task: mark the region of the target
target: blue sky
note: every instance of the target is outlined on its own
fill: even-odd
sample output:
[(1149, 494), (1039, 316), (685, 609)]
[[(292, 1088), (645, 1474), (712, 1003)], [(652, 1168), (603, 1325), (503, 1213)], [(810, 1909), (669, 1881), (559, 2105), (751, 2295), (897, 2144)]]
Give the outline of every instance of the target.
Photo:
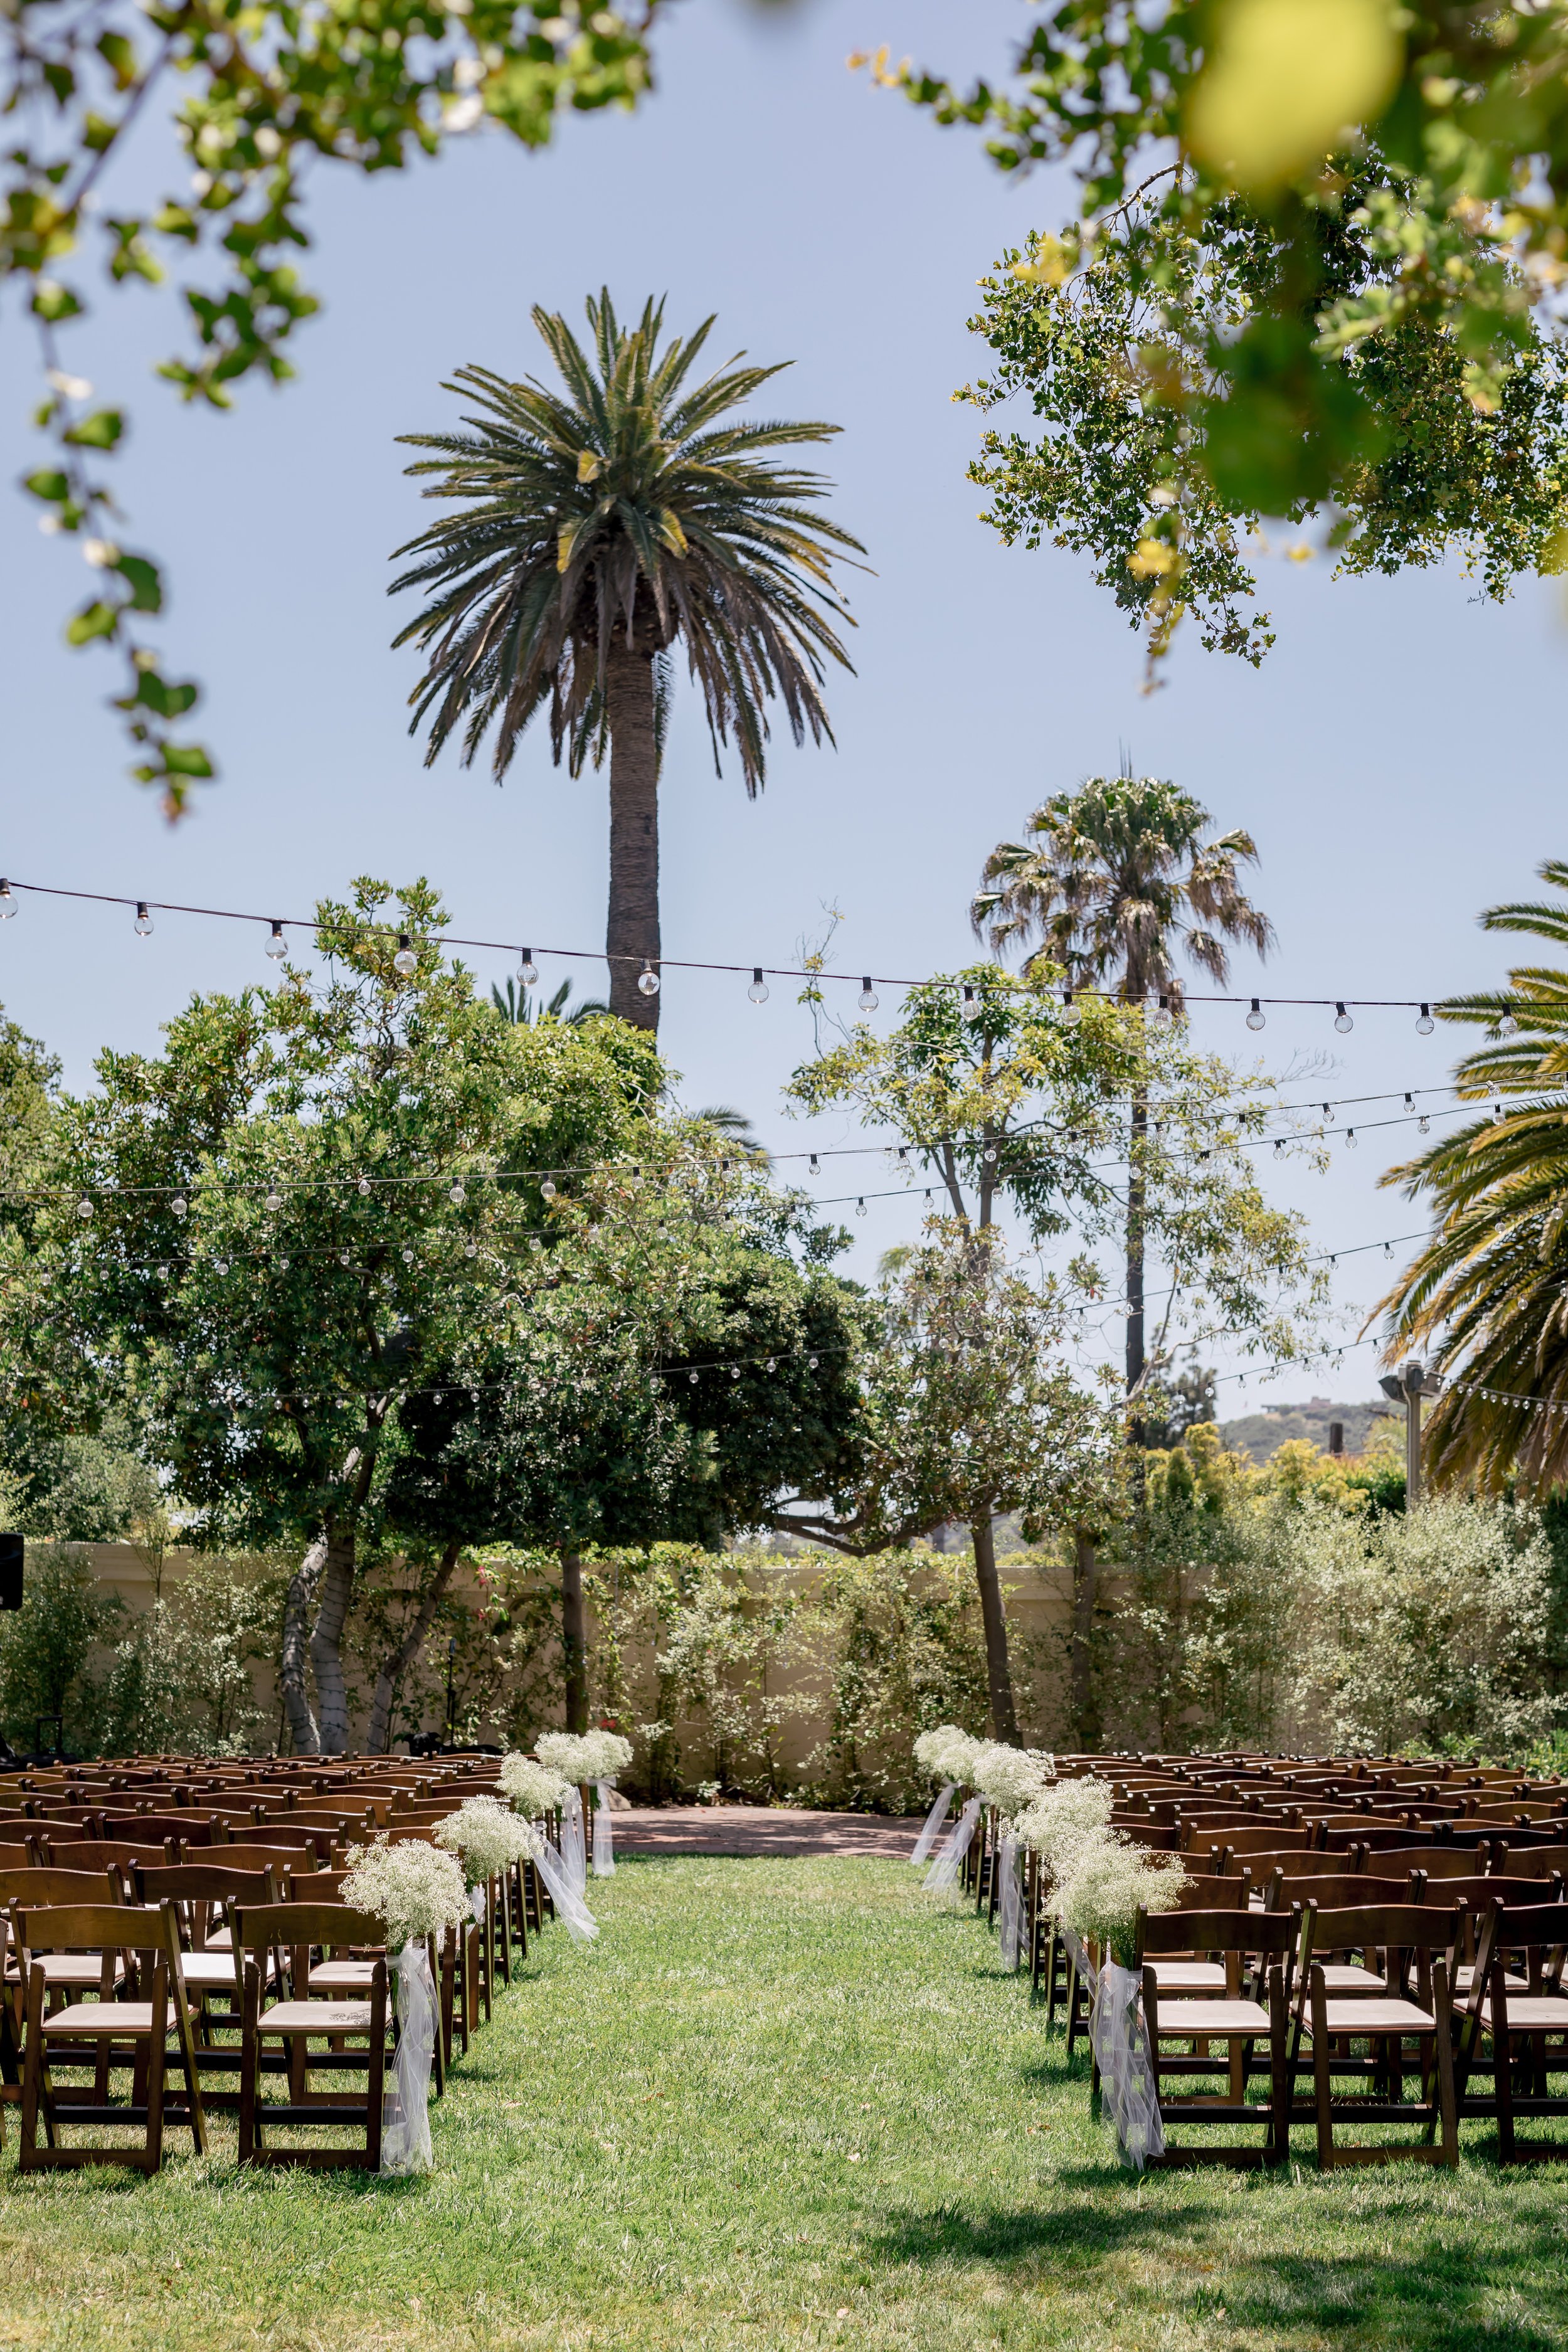
[[(1047, 181), (1003, 182), (966, 132), (942, 131), (844, 68), (847, 50), (881, 42), (943, 64), (999, 63), (1016, 15), (990, 0), (959, 12), (900, 0), (816, 0), (766, 17), (737, 0), (689, 0), (658, 37), (659, 91), (638, 117), (574, 120), (542, 157), (481, 136), (395, 181), (318, 180), (307, 272), (326, 309), (297, 339), (298, 382), (280, 394), (252, 387), (227, 418), (187, 414), (149, 372), (175, 331), (171, 299), (137, 289), (99, 300), (68, 362), (134, 408), (135, 432), (116, 473), (131, 520), (123, 535), (166, 558), (175, 594), (160, 640), (174, 670), (201, 676), (224, 779), (174, 833), (125, 777), (106, 659), (64, 653), (58, 626), (87, 578), (72, 548), (37, 537), (31, 501), (5, 495), (4, 866), (28, 880), (296, 914), (361, 870), (436, 881), (461, 933), (591, 948), (603, 939), (606, 814), (603, 779), (571, 782), (531, 742), (503, 791), (449, 758), (429, 773), (405, 730), (413, 657), (390, 652), (389, 552), (420, 520), (395, 436), (454, 421), (440, 379), (468, 360), (519, 374), (538, 364), (531, 304), (574, 311), (603, 282), (625, 309), (660, 292), (681, 328), (716, 310), (713, 353), (792, 360), (772, 411), (836, 420), (834, 513), (866, 542), (875, 576), (852, 581), (857, 676), (831, 683), (837, 751), (776, 746), (759, 802), (713, 767), (689, 690), (680, 697), (664, 783), (663, 932), (669, 955), (784, 964), (836, 904), (841, 967), (914, 975), (972, 955), (965, 908), (984, 856), (1040, 798), (1130, 754), (1258, 836), (1258, 895), (1280, 935), (1261, 987), (1284, 995), (1433, 996), (1500, 977), (1504, 953), (1475, 928), (1481, 905), (1528, 891), (1535, 864), (1565, 846), (1555, 824), (1565, 622), (1557, 589), (1531, 585), (1503, 608), (1481, 604), (1458, 571), (1376, 583), (1331, 583), (1326, 563), (1264, 565), (1280, 642), (1260, 673), (1183, 645), (1163, 693), (1142, 698), (1139, 644), (1073, 556), (1001, 550), (964, 476), (980, 428), (950, 394), (983, 363), (966, 327), (977, 279), (1005, 245), (1061, 213)], [(100, 1044), (147, 1046), (189, 992), (266, 976), (259, 932), (170, 917), (142, 943), (121, 913), (33, 900), (0, 933), (0, 999), (85, 1081)], [(782, 982), (759, 1010), (738, 978), (669, 975), (662, 1035), (689, 1103), (737, 1102), (781, 1149), (810, 1139), (781, 1117), (779, 1086), (810, 1047), (809, 1022)], [(1443, 1083), (1453, 1040), (1417, 1038), (1406, 1013), (1364, 1013), (1343, 1040), (1321, 1013), (1276, 1013), (1254, 1041), (1235, 1011), (1197, 1015), (1202, 1041), (1283, 1068), (1333, 1049), (1329, 1097)], [(1330, 1250), (1413, 1232), (1420, 1219), (1376, 1181), (1409, 1129), (1336, 1151), (1327, 1176), (1269, 1170)], [(0, 350), (5, 478), (34, 463), (27, 348), (10, 315)], [(889, 1201), (855, 1223), (857, 1269), (916, 1226), (917, 1206)], [(1336, 1270), (1347, 1331), (1391, 1270), (1373, 1254)], [(1366, 1394), (1372, 1361), (1364, 1352), (1334, 1375), (1288, 1374), (1279, 1393)]]

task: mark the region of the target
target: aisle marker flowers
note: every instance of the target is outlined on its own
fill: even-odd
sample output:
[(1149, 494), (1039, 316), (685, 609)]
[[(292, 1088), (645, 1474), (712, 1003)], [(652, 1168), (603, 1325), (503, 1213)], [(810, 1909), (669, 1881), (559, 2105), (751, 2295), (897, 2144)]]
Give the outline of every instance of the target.
[(428, 2089), (437, 2026), (437, 2000), (426, 1939), (457, 1927), (469, 1911), (462, 1870), (452, 1854), (418, 1841), (392, 1844), (383, 1832), (369, 1847), (349, 1847), (340, 1900), (381, 1920), (395, 1971), (396, 2053), (384, 2093), (381, 2170), (391, 2175), (429, 2170), (434, 2163), (428, 2114)]
[[(555, 1732), (542, 1734), (534, 1744), (542, 1761), (574, 1783), (594, 1782), (597, 1799), (594, 1818), (594, 1868), (595, 1876), (614, 1874), (609, 1789), (619, 1773), (632, 1762), (632, 1745), (615, 1732), (597, 1728), (583, 1734)], [(571, 1835), (570, 1858), (579, 1893), (586, 1886), (586, 1855), (584, 1850), (580, 1798), (574, 1790), (563, 1803)]]

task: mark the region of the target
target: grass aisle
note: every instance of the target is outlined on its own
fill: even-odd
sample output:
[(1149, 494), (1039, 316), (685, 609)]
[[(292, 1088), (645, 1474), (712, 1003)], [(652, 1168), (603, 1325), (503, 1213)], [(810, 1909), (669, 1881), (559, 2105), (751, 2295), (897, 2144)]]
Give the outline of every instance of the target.
[(179, 2156), (153, 2183), (105, 2174), (17, 2179), (13, 2108), (0, 2183), (0, 2347), (180, 2352), (264, 2345), (282, 2352), (620, 2347), (758, 2347), (822, 2343), (942, 2352), (975, 2347), (1314, 2352), (1377, 2346), (1412, 2352), (1542, 2352), (1568, 2343), (1568, 2202), (1563, 2168), (1507, 2175), (1470, 2154), (1455, 2178), (1407, 2168), (1320, 2179), (1309, 2159), (1285, 2182), (1165, 2175), (1134, 2185), (1089, 2117), (1082, 2061), (1072, 2074), (973, 1919), (935, 1911), (904, 1865), (839, 1860), (629, 1862), (594, 1895), (605, 1932), (586, 1952), (552, 1929), (455, 2077), (435, 2125), (437, 2172), (416, 2184), (237, 2172), (226, 2118), (205, 2163)]

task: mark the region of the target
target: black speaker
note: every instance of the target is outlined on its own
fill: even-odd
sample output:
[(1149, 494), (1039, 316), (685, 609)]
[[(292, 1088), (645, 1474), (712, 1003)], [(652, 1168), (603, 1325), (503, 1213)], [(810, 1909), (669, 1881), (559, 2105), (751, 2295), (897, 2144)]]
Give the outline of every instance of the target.
[(19, 1611), (23, 1603), (24, 1539), (21, 1534), (0, 1532), (0, 1611)]

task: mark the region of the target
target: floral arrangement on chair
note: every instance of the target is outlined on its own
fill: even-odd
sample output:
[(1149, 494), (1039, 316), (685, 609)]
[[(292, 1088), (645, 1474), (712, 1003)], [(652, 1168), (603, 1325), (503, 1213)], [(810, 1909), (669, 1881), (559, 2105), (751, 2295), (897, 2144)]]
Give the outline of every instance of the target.
[(595, 1729), (583, 1734), (547, 1731), (535, 1740), (535, 1751), (542, 1763), (572, 1784), (603, 1781), (611, 1782), (632, 1762), (634, 1752), (631, 1743), (614, 1732)]
[(437, 1845), (458, 1857), (470, 1886), (504, 1874), (518, 1860), (537, 1858), (543, 1842), (531, 1825), (498, 1800), (486, 1795), (467, 1799), (457, 1811), (440, 1822), (433, 1832)]
[(557, 1771), (526, 1755), (512, 1750), (503, 1758), (500, 1769), (500, 1781), (515, 1811), (532, 1821), (560, 1806), (572, 1784)]
[(912, 1751), (918, 1763), (934, 1778), (960, 1786), (970, 1784), (970, 1768), (976, 1749), (982, 1745), (956, 1726), (943, 1725), (917, 1736)]
[(426, 1937), (458, 1927), (470, 1913), (463, 1872), (453, 1853), (418, 1841), (391, 1844), (384, 1832), (370, 1846), (348, 1848), (348, 1867), (339, 1900), (384, 1921), (389, 1951), (399, 1953), (410, 1943), (422, 1945)]

